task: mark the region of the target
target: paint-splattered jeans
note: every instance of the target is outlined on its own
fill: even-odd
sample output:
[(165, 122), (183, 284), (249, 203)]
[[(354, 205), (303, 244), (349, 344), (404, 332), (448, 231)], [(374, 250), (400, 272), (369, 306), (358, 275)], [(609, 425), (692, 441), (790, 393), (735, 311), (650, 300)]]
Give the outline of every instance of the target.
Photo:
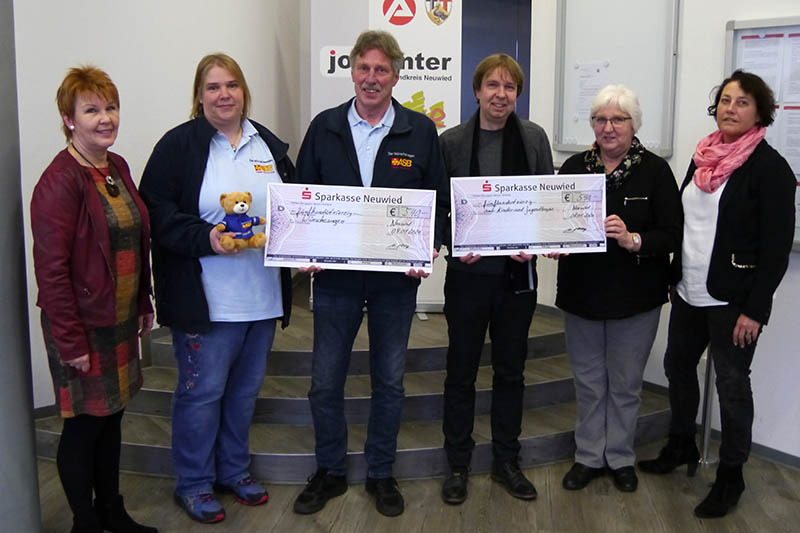
[(247, 476), (250, 462), (248, 435), (257, 395), (265, 374), (267, 356), (275, 334), (276, 319), (249, 322), (213, 322), (210, 333), (192, 334), (173, 329), (173, 344), (178, 370), (178, 380), (172, 404), (172, 450), (173, 464), (177, 477), (176, 492), (181, 495), (193, 495), (212, 492), (212, 487), (215, 482), (231, 485)]

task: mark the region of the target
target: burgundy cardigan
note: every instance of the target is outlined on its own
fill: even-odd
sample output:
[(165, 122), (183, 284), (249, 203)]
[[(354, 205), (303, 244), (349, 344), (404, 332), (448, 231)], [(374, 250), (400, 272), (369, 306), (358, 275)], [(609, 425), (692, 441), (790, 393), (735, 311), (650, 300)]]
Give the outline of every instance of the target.
[[(110, 242), (106, 216), (89, 168), (81, 166), (65, 149), (58, 153), (42, 175), (33, 192), (30, 209), (33, 240), (34, 268), (39, 291), (36, 304), (47, 314), (62, 361), (74, 360), (90, 351), (87, 336), (87, 329), (114, 325), (116, 320), (115, 293), (112, 272)], [(137, 314), (141, 315), (152, 313), (150, 276), (150, 227), (148, 213), (131, 178), (128, 165), (120, 155), (109, 152), (108, 157), (139, 210), (142, 222), (141, 235), (141, 267)]]

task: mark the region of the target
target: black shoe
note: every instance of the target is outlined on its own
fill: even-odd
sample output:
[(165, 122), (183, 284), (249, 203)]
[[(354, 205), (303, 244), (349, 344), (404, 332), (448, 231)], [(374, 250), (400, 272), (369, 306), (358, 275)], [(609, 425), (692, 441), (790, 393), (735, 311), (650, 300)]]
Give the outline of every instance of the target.
[(366, 481), (366, 491), (376, 499), (376, 508), (382, 515), (390, 517), (397, 516), (403, 513), (404, 509), (404, 500), (397, 483), (393, 477), (376, 479), (368, 477)]
[(455, 505), (463, 503), (467, 498), (468, 471), (465, 469), (453, 469), (442, 485), (441, 495), (442, 499), (445, 503)]
[(117, 495), (108, 502), (100, 502), (95, 498), (95, 510), (104, 530), (114, 533), (158, 533), (158, 529), (156, 528), (139, 524), (132, 519), (125, 509), (122, 495)]
[(605, 474), (605, 468), (593, 468), (576, 462), (563, 478), (562, 485), (566, 490), (579, 490), (585, 488), (591, 480), (601, 477)]
[(698, 467), (700, 456), (693, 436), (686, 436), (670, 435), (666, 446), (662, 448), (658, 455), (655, 459), (647, 460), (643, 460), (638, 463), (639, 469), (644, 472), (656, 474), (664, 474), (672, 472), (674, 469), (684, 464), (687, 464), (687, 477), (693, 477)]
[(316, 513), (324, 507), (329, 499), (339, 496), (345, 493), (348, 487), (346, 476), (337, 476), (329, 474), (326, 469), (319, 469), (315, 474), (308, 479), (308, 483), (301, 493), (299, 494), (294, 503), (294, 512), (298, 514), (309, 514)]
[(615, 487), (620, 491), (625, 492), (635, 492), (638, 486), (638, 479), (633, 466), (626, 466), (612, 471), (613, 479)]
[(716, 518), (725, 516), (731, 509), (737, 505), (739, 499), (745, 488), (745, 485), (742, 474), (742, 465), (728, 465), (720, 463), (717, 470), (716, 479), (712, 486), (711, 490), (704, 500), (694, 509), (694, 515), (700, 518)]
[(516, 461), (512, 461), (499, 464), (495, 463), (492, 468), (491, 479), (500, 483), (506, 489), (508, 493), (517, 498), (525, 500), (533, 500), (537, 498), (537, 492), (534, 486), (525, 476), (518, 465)]

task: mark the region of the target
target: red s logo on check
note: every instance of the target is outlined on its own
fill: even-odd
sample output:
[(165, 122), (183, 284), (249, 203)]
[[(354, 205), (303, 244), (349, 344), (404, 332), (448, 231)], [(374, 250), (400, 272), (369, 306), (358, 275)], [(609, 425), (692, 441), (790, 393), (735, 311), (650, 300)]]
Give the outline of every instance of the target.
[(302, 191), (301, 196), (301, 198), (304, 200), (310, 200), (312, 196), (311, 192), (307, 187)]
[(488, 181), (485, 181), (482, 186), (482, 191), (485, 192), (491, 192), (491, 186)]

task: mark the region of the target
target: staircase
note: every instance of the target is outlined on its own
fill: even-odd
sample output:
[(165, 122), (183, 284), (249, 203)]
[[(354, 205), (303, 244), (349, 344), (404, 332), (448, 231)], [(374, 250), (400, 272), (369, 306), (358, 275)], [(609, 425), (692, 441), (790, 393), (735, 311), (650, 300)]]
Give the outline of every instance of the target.
[[(267, 373), (258, 398), (250, 436), (252, 460), (251, 473), (257, 478), (273, 483), (303, 483), (315, 471), (313, 427), (307, 394), (310, 387), (312, 318), (307, 305), (307, 294), (301, 287), (296, 292), (291, 325), (287, 330), (278, 332), (268, 360)], [(524, 467), (571, 458), (574, 452), (573, 431), (575, 416), (574, 386), (565, 351), (562, 321), (555, 311), (539, 307), (535, 314), (528, 343), (529, 352), (525, 376), (525, 407), (522, 424), (520, 464)], [(396, 477), (407, 479), (441, 476), (448, 472), (441, 429), (447, 341), (446, 324), (443, 315), (431, 315), (425, 323), (415, 318), (406, 363), (405, 385), (406, 397), (394, 472)], [(143, 369), (144, 387), (128, 407), (122, 421), (123, 439), (121, 465), (123, 470), (156, 475), (173, 475), (170, 454), (170, 403), (176, 375), (169, 330), (161, 329), (151, 334), (150, 365)], [(355, 345), (345, 389), (345, 407), (348, 424), (348, 471), (351, 482), (360, 482), (366, 478), (366, 464), (363, 453), (370, 400), (366, 316)], [(476, 442), (472, 465), (473, 472), (489, 472), (492, 458), (490, 421), (491, 385), (490, 346), (486, 344), (476, 385), (476, 416), (473, 437)], [(668, 401), (664, 395), (644, 390), (636, 437), (637, 444), (662, 439), (667, 432), (669, 417)], [(55, 458), (62, 419), (56, 416), (36, 420), (37, 450), (41, 457)]]

